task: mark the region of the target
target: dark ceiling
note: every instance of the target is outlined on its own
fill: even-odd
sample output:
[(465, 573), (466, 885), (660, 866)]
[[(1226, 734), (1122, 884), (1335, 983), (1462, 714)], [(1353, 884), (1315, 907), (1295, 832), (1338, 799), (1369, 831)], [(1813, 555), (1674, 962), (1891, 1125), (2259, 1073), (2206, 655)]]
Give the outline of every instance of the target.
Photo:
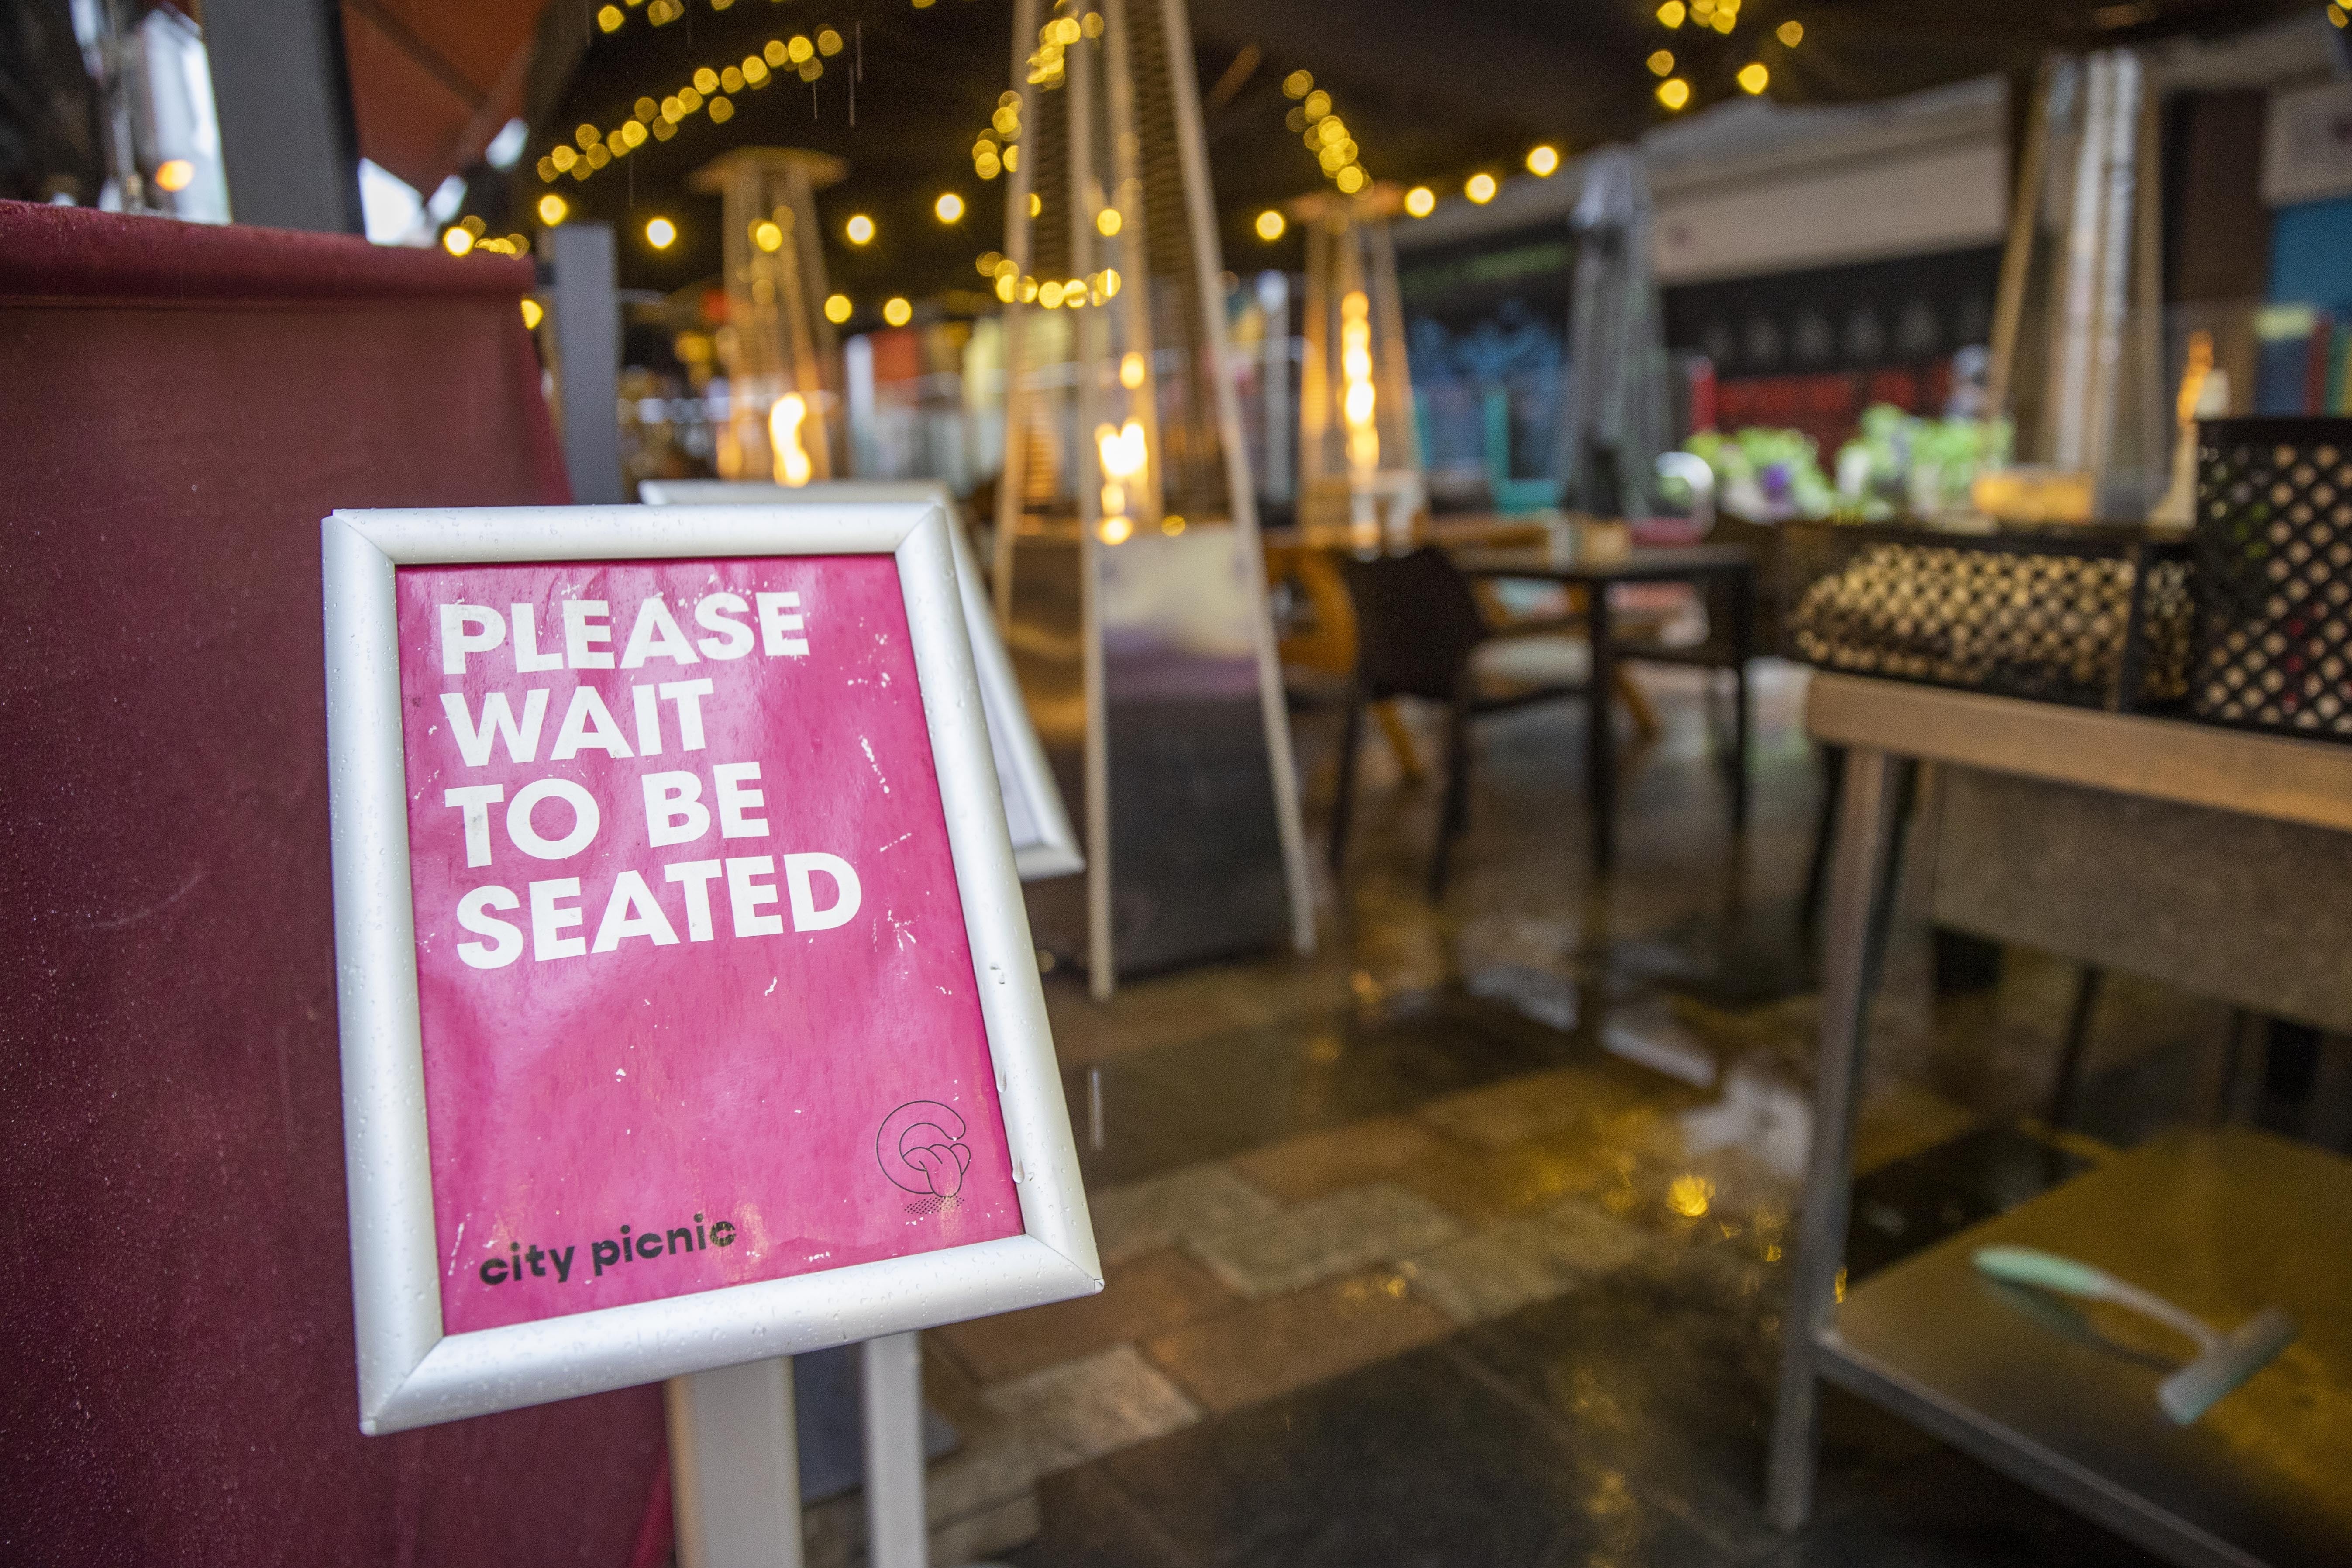
[[(1333, 95), (1375, 177), (1434, 184), (1444, 195), (1480, 167), (1510, 174), (1531, 144), (1549, 140), (1568, 153), (1633, 136), (1665, 118), (1645, 57), (1669, 47), (1695, 91), (1687, 114), (1738, 93), (1734, 73), (1759, 58), (1771, 68), (1770, 97), (1787, 102), (1839, 102), (1885, 97), (1993, 71), (2028, 70), (2043, 52), (2234, 30), (2315, 7), (2318, 0), (2142, 0), (2116, 5), (2040, 0), (1748, 0), (1731, 37), (1660, 24), (1654, 0), (1485, 0), (1477, 5), (1381, 0), (1310, 6), (1282, 0), (1194, 0), (1192, 20), (1212, 163), (1229, 266), (1297, 259), (1249, 232), (1257, 209), (1321, 184), (1314, 160), (1285, 128), (1284, 74), (1305, 68)], [(719, 68), (782, 37), (832, 25), (852, 42), (814, 86), (788, 77), (732, 96), (739, 112), (722, 127), (697, 115), (667, 143), (650, 142), (583, 183), (558, 182), (576, 213), (616, 223), (625, 287), (669, 290), (717, 273), (719, 201), (686, 190), (689, 172), (732, 145), (798, 145), (840, 155), (850, 167), (845, 182), (819, 197), (833, 283), (858, 303), (862, 323), (889, 293), (920, 300), (983, 287), (972, 259), (1003, 243), (1003, 180), (978, 180), (968, 150), (1012, 79), (1011, 0), (685, 0), (679, 19), (654, 27), (640, 5), (615, 34), (598, 34), (582, 0), (556, 0), (542, 29), (543, 102), (502, 216), (520, 224), (541, 189), (530, 167), (552, 138), (583, 121), (613, 127), (639, 96), (675, 93), (699, 67)], [(864, 248), (844, 243), (841, 226), (854, 211), (873, 216), (878, 237)], [(659, 214), (678, 225), (678, 241), (657, 252), (643, 237), (645, 221)], [(951, 228), (932, 217), (932, 202), (949, 189), (966, 198), (967, 215)], [(1772, 34), (1784, 20), (1802, 23), (1801, 44), (1785, 48)]]

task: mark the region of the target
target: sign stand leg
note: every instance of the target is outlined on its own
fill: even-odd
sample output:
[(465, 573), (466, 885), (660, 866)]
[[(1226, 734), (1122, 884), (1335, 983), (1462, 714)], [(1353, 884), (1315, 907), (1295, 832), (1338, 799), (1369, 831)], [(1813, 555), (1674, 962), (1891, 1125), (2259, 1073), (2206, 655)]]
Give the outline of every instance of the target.
[(803, 1545), (792, 1363), (787, 1356), (669, 1379), (665, 1390), (679, 1568), (803, 1568)]
[(864, 1437), (869, 1568), (928, 1568), (928, 1529), (919, 1333), (910, 1331), (866, 1341), (862, 1346)]

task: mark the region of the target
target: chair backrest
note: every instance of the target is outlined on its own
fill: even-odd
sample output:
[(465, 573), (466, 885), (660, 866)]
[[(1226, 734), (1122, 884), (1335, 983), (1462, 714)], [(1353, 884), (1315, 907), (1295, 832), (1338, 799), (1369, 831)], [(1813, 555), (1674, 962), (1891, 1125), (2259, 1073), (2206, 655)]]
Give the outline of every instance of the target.
[(1475, 646), (1489, 635), (1467, 580), (1440, 548), (1425, 545), (1403, 556), (1345, 560), (1344, 568), (1357, 618), (1357, 674), (1370, 697), (1411, 696), (1440, 700), (1452, 700)]

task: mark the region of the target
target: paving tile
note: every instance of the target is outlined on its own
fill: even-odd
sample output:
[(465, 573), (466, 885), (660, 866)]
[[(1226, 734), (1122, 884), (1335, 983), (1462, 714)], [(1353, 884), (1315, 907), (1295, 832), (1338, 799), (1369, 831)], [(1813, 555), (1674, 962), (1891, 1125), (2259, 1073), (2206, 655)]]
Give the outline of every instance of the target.
[[(1499, 1384), (1543, 1412), (1576, 1450), (1604, 1457), (1636, 1494), (1681, 1519), (1724, 1551), (1748, 1557), (1778, 1549), (1785, 1541), (1760, 1515), (1766, 1435), (1780, 1362), (1780, 1323), (1777, 1293), (1739, 1276), (1720, 1247), (1697, 1247), (1663, 1261), (1646, 1258), (1552, 1300), (1464, 1332), (1455, 1342), (1465, 1355), (1491, 1370)], [(1852, 1420), (1852, 1401), (1823, 1419), (1824, 1504), (1832, 1510), (1868, 1484), (1879, 1467), (1916, 1458), (1934, 1449), (1930, 1441), (1889, 1418)]]
[(1567, 1447), (1557, 1430), (1444, 1348), (1430, 1348), (1228, 1415), (1104, 1460), (1100, 1468), (1160, 1525), (1179, 1550), (1224, 1568), (1489, 1568), (1610, 1563), (1651, 1568), (1728, 1568), (1729, 1561), (1679, 1521), (1636, 1496), (1623, 1477)]
[(1630, 1075), (1596, 1067), (1561, 1067), (1449, 1095), (1421, 1109), (1419, 1114), (1427, 1123), (1466, 1143), (1496, 1152), (1566, 1127), (1590, 1125), (1608, 1115), (1641, 1106), (1643, 1085), (1629, 1081)]
[(1408, 1117), (1388, 1116), (1297, 1137), (1238, 1156), (1233, 1163), (1239, 1171), (1284, 1201), (1296, 1202), (1391, 1175), (1409, 1167), (1442, 1159), (1453, 1150), (1433, 1130)]
[(1471, 1149), (1446, 1141), (1432, 1156), (1397, 1172), (1392, 1179), (1475, 1226), (1537, 1213), (1571, 1194), (1591, 1193), (1625, 1178), (1636, 1156), (1580, 1127), (1538, 1137), (1504, 1150)]
[(1130, 1346), (1120, 1345), (986, 1391), (982, 1399), (1020, 1434), (1042, 1474), (1051, 1473), (1189, 1425), (1200, 1418), (1200, 1409)]
[(1395, 1260), (1442, 1245), (1460, 1235), (1460, 1224), (1420, 1196), (1391, 1184), (1372, 1182), (1297, 1205), (1255, 1226), (1192, 1239), (1189, 1249), (1224, 1286), (1255, 1301), (1305, 1288), (1375, 1264)]
[(1012, 1568), (1190, 1568), (1199, 1560), (1179, 1549), (1151, 1518), (1108, 1478), (1100, 1460), (1049, 1477), (1039, 1488), (1040, 1530), (1034, 1540), (1002, 1559)]
[(934, 1332), (932, 1339), (946, 1342), (982, 1384), (992, 1384), (1018, 1378), (1047, 1366), (1174, 1329), (1238, 1305), (1238, 1299), (1184, 1255), (1169, 1249), (1106, 1269), (1105, 1289), (1093, 1296), (958, 1324)]
[(1399, 1266), (1415, 1289), (1463, 1325), (1482, 1322), (1558, 1296), (1580, 1284), (1655, 1253), (1662, 1244), (1657, 1237), (1614, 1216), (1597, 1205), (1572, 1199), (1542, 1215), (1517, 1220), (1469, 1236)]
[(1088, 1201), (1098, 1253), (1106, 1268), (1188, 1241), (1202, 1239), (1265, 1221), (1279, 1210), (1274, 1199), (1223, 1164), (1203, 1164), (1092, 1193)]
[(1143, 1352), (1207, 1410), (1229, 1411), (1401, 1353), (1447, 1335), (1454, 1325), (1438, 1309), (1412, 1292), (1409, 1281), (1399, 1272), (1381, 1269), (1265, 1301), (1144, 1342)]

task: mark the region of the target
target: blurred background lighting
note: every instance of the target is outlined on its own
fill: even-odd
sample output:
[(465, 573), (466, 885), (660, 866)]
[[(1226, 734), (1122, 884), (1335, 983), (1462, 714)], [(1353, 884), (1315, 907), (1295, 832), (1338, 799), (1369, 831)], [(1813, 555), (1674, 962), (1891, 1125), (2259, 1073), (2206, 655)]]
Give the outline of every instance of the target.
[(1668, 28), (1679, 28), (1686, 17), (1686, 7), (1683, 0), (1665, 0), (1656, 13), (1657, 19)]
[(845, 294), (834, 293), (825, 300), (824, 310), (827, 320), (836, 324), (846, 322), (853, 312), (853, 303)]
[(474, 245), (474, 235), (461, 226), (454, 226), (443, 232), (442, 240), (443, 247), (452, 257), (462, 257), (469, 253)]
[(1663, 81), (1656, 89), (1656, 98), (1669, 110), (1679, 110), (1687, 105), (1691, 96), (1691, 89), (1688, 82), (1678, 77)]
[(168, 193), (175, 193), (186, 188), (194, 180), (195, 171), (192, 161), (175, 158), (163, 162), (156, 169), (153, 177), (157, 186)]
[(1674, 71), (1675, 60), (1672, 52), (1663, 48), (1654, 52), (1647, 59), (1648, 68), (1658, 77), (1670, 76)]
[(1793, 47), (1801, 43), (1804, 36), (1804, 29), (1801, 23), (1793, 19), (1781, 23), (1775, 35), (1785, 47)]
[(1540, 177), (1549, 177), (1557, 172), (1560, 162), (1558, 151), (1549, 144), (1539, 144), (1527, 153), (1526, 165), (1530, 172)]
[(851, 244), (862, 246), (871, 241), (875, 234), (875, 224), (869, 216), (858, 214), (849, 217), (845, 226), (845, 236)]
[(536, 300), (526, 298), (520, 301), (520, 314), (527, 331), (536, 330), (544, 317), (543, 309)]
[(1262, 240), (1270, 243), (1281, 238), (1286, 228), (1286, 222), (1283, 215), (1276, 209), (1268, 208), (1259, 214), (1255, 224), (1255, 232)]
[(541, 197), (537, 205), (538, 216), (542, 225), (551, 227), (562, 224), (568, 215), (568, 205), (562, 196), (553, 193), (548, 193)]
[(894, 296), (886, 301), (882, 311), (885, 321), (892, 327), (903, 327), (910, 321), (912, 313), (910, 302), (903, 297)]
[(1737, 77), (1739, 87), (1751, 95), (1761, 94), (1769, 85), (1769, 76), (1768, 68), (1759, 61), (1750, 63), (1741, 68)]
[(778, 251), (782, 247), (783, 237), (782, 227), (772, 220), (762, 220), (752, 226), (751, 237), (756, 246), (762, 251), (772, 253)]
[(666, 217), (656, 216), (647, 221), (645, 229), (646, 239), (656, 249), (666, 249), (676, 240), (677, 232), (675, 225)]
[(1427, 217), (1436, 205), (1433, 192), (1426, 185), (1418, 185), (1408, 191), (1403, 199), (1404, 209), (1412, 216), (1417, 218)]
[(959, 195), (951, 192), (940, 195), (935, 203), (934, 210), (939, 221), (944, 224), (953, 224), (959, 221), (965, 212), (965, 203)]
[(1497, 190), (1496, 182), (1491, 174), (1481, 172), (1470, 177), (1465, 187), (1465, 195), (1475, 204), (1483, 205), (1492, 200)]

